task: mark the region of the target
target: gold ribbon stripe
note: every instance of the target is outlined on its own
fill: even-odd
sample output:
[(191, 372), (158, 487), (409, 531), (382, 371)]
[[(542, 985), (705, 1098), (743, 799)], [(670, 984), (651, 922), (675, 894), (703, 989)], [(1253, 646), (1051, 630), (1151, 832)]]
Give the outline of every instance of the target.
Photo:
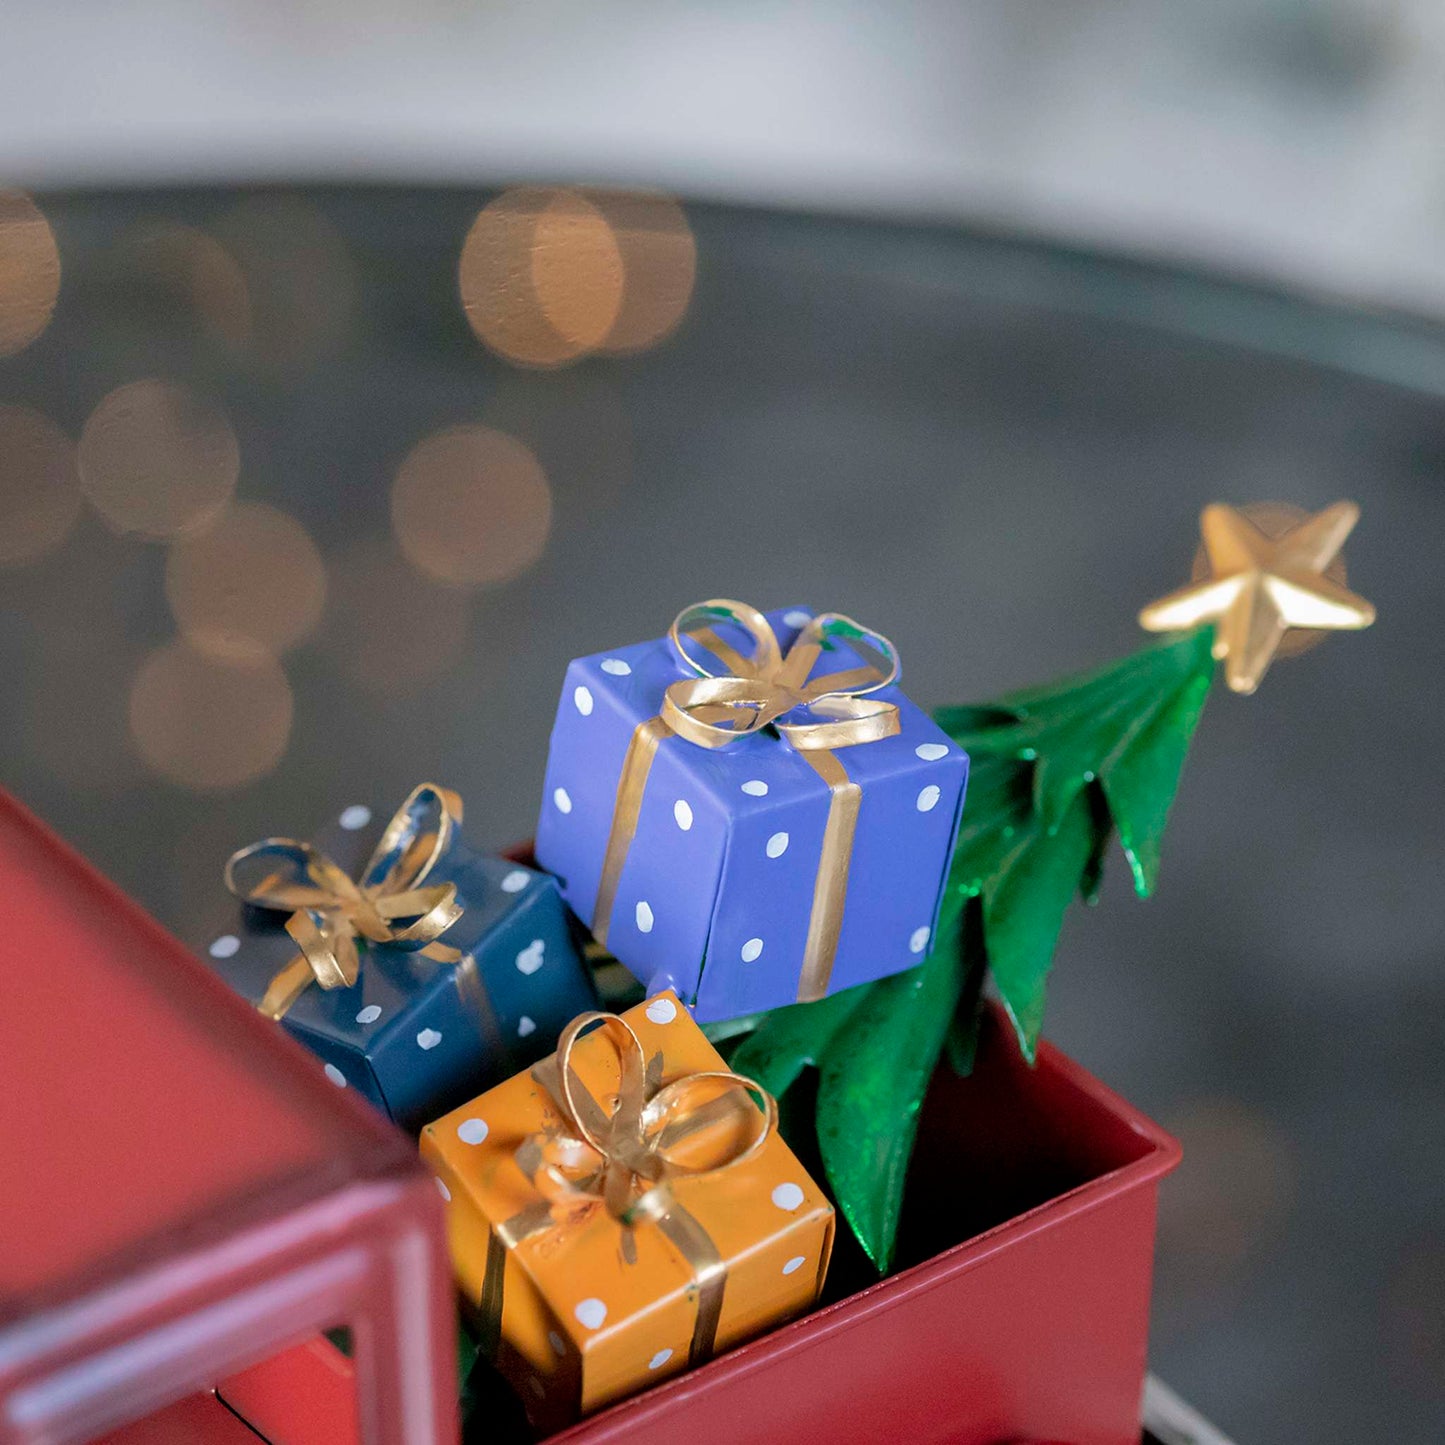
[[(728, 1274), (727, 1265), (702, 1223), (675, 1198), (670, 1182), (675, 1176), (713, 1174), (754, 1156), (776, 1125), (776, 1103), (756, 1082), (721, 1070), (683, 1076), (660, 1088), (661, 1056), (645, 1062), (640, 1042), (623, 1018), (590, 1012), (579, 1017), (563, 1033), (557, 1053), (533, 1066), (532, 1077), (551, 1098), (574, 1135), (534, 1136), (517, 1150), (517, 1164), (544, 1196), (491, 1229), (479, 1302), (483, 1340), (495, 1348), (500, 1340), (508, 1256), (520, 1242), (567, 1222), (554, 1219), (553, 1205), (598, 1200), (623, 1228), (622, 1257), (635, 1264), (636, 1254), (630, 1231), (644, 1224), (655, 1224), (687, 1263), (696, 1287), (696, 1311), (689, 1349), (689, 1366), (705, 1362), (715, 1350)], [(703, 1167), (684, 1166), (671, 1159), (667, 1150), (728, 1115), (736, 1116), (738, 1091), (756, 1092), (766, 1103), (762, 1126), (745, 1147), (735, 1147), (720, 1163)], [(571, 1065), (571, 1053), (583, 1030), (598, 1021), (611, 1030), (620, 1065), (618, 1104), (610, 1115), (583, 1084)], [(577, 1179), (546, 1160), (562, 1146), (577, 1148), (601, 1160), (601, 1167)], [(694, 1107), (685, 1102), (685, 1090), (701, 1078), (733, 1084), (734, 1089)]]
[[(391, 819), (357, 881), (312, 844), (282, 837), (268, 838), (233, 853), (225, 867), (227, 889), (250, 906), (290, 913), (285, 927), (301, 952), (273, 975), (257, 1009), (268, 1017), (280, 1020), (313, 983), (324, 989), (352, 986), (359, 975), (358, 938), (417, 952), (439, 962), (460, 963), (462, 952), (437, 941), (463, 914), (454, 882), (429, 886), (425, 881), (447, 850), (464, 808), (459, 794), (426, 782), (413, 789)], [(471, 995), (463, 978), (457, 984), (475, 1011), (480, 990), (474, 962)], [(486, 1028), (485, 1009), (478, 1016), (488, 1037), (496, 1033), (495, 1020)], [(251, 877), (258, 862), (268, 869), (260, 878)]]
[(660, 715), (638, 725), (632, 734), (619, 778), (616, 798), (593, 917), (592, 932), (598, 944), (605, 947), (621, 872), (635, 834), (647, 780), (660, 742), (670, 731)]
[(832, 751), (806, 751), (801, 754), (829, 788), (829, 807), (815, 880), (811, 910), (797, 994), (797, 1002), (813, 1002), (827, 995), (841, 931), (855, 831), (861, 805), (862, 787), (850, 779), (841, 760)]
[[(865, 702), (864, 696), (893, 681), (897, 674), (896, 653), (881, 639), (894, 664), (887, 675), (867, 665), (808, 681), (830, 625), (842, 622), (861, 634), (864, 630), (832, 613), (811, 620), (785, 656), (768, 620), (753, 608), (724, 599), (686, 609), (674, 622), (669, 634), (680, 657), (703, 676), (669, 686), (661, 714), (635, 727), (624, 759), (592, 917), (592, 932), (605, 947), (623, 869), (636, 833), (646, 785), (660, 742), (673, 732), (703, 747), (721, 747), (772, 722), (831, 790), (796, 997), (799, 1002), (816, 1001), (827, 994), (840, 936), (861, 794), (833, 750), (897, 734), (899, 726), (897, 705)], [(685, 633), (719, 660), (730, 676), (707, 675), (689, 655), (680, 641), (688, 618), (723, 615), (750, 634), (755, 644), (753, 656), (746, 657), (708, 626)], [(831, 721), (788, 724), (776, 721), (789, 711), (802, 705), (840, 714)]]

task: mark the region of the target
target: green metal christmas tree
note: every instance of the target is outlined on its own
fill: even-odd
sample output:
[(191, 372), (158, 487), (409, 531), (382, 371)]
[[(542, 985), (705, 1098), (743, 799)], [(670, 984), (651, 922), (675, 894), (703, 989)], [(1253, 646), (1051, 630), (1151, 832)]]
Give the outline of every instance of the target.
[(1075, 895), (1095, 901), (1108, 843), (1117, 834), (1140, 897), (1148, 897), (1157, 880), (1163, 834), (1187, 751), (1219, 663), (1232, 691), (1253, 692), (1289, 631), (1368, 627), (1372, 606), (1345, 589), (1336, 554), (1359, 516), (1355, 505), (1341, 501), (1314, 516), (1274, 505), (1242, 510), (1213, 505), (1201, 517), (1206, 575), (1143, 611), (1141, 625), (1171, 636), (1087, 675), (1015, 693), (986, 706), (940, 708), (936, 719), (972, 756), (966, 808), (932, 951), (918, 968), (820, 1000), (775, 1010), (727, 1030), (747, 1033), (732, 1053), (732, 1066), (782, 1098), (810, 1067), (818, 1071), (815, 1132), (838, 1207), (881, 1272), (891, 1261), (919, 1111), (930, 1079), (945, 1050), (962, 1073), (971, 1067), (981, 997), (990, 980), (1031, 1062), (1041, 1033), (1047, 981), (1065, 912)]

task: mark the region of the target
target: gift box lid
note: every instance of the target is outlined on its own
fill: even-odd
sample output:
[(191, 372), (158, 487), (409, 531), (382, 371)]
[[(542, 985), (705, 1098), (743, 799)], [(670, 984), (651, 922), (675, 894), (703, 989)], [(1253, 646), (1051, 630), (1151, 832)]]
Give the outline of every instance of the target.
[(188, 1249), (196, 1249), (335, 1190), (349, 1179), (375, 1178), (414, 1167), (407, 1140), (327, 1081), (310, 1058), (213, 975), (179, 943), (11, 798), (0, 792), (0, 890), (6, 901), (6, 927), (0, 951), (7, 1000), (0, 1012), (0, 1156), (9, 1162), (0, 1177), (0, 1341), (5, 1326)]

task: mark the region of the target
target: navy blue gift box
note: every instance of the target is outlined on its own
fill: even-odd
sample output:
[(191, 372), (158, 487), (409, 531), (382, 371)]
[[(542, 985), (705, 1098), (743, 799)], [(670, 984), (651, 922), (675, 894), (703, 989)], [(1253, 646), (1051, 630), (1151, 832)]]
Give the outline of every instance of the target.
[[(558, 1034), (577, 1014), (595, 1007), (595, 997), (568, 913), (551, 876), (506, 860), (474, 853), (449, 829), (430, 866), (413, 888), (397, 890), (401, 906), (424, 914), (434, 903), (435, 940), (405, 936), (412, 913), (387, 918), (388, 899), (375, 908), (365, 891), (370, 856), (376, 875), (376, 849), (390, 839), (367, 807), (349, 806), (312, 846), (271, 839), (237, 855), (232, 864), (251, 853), (250, 884), (233, 890), (269, 900), (305, 895), (319, 876), (315, 907), (292, 913), (243, 901), (236, 930), (211, 938), (204, 946), (213, 966), (237, 991), (273, 1016), (320, 1059), (334, 1084), (354, 1089), (411, 1132), (553, 1051)], [(417, 806), (419, 788), (393, 819), (392, 863), (437, 841)], [(306, 960), (307, 950), (343, 959), (351, 946), (354, 981), (323, 988)], [(339, 922), (328, 888), (348, 902), (363, 931)], [(378, 942), (363, 930), (369, 926), (373, 934), (400, 935), (400, 941)], [(276, 990), (289, 969), (294, 986)], [(449, 796), (436, 789), (422, 801)]]

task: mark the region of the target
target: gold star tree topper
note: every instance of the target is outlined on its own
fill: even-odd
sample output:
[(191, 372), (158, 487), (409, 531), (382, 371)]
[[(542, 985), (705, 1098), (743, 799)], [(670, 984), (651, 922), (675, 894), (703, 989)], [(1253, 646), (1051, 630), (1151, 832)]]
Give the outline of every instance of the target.
[(1153, 602), (1140, 613), (1139, 622), (1147, 631), (1178, 631), (1209, 622), (1215, 623), (1214, 656), (1224, 662), (1227, 685), (1237, 693), (1254, 693), (1289, 629), (1361, 629), (1373, 623), (1376, 611), (1370, 603), (1324, 575), (1359, 518), (1359, 507), (1343, 500), (1299, 521), (1274, 538), (1262, 531), (1240, 510), (1224, 504), (1210, 504), (1201, 515), (1200, 529), (1211, 575)]

